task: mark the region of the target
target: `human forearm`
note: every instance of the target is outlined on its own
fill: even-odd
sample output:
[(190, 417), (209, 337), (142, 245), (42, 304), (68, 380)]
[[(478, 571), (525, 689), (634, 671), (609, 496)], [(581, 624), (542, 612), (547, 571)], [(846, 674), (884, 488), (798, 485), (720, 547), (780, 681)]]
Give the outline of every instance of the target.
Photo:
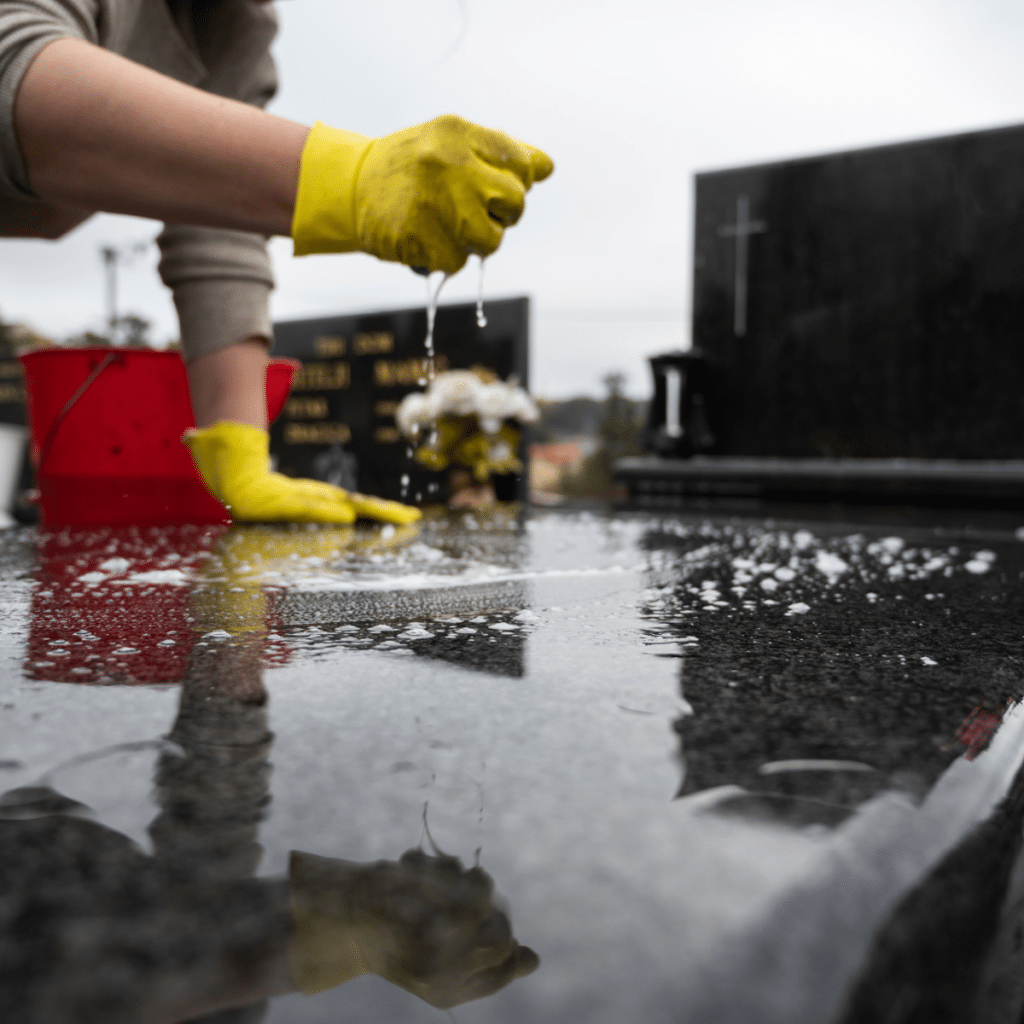
[(192, 88), (83, 41), (64, 37), (41, 50), (24, 76), (15, 105), (15, 124), (33, 190), (50, 202), (79, 208), (140, 215), (173, 222), (290, 235), (301, 154), (309, 128), (246, 105)]
[(248, 424), (265, 429), (267, 425), (267, 412), (265, 387), (268, 358), (266, 346), (257, 339), (242, 339), (238, 343), (201, 356), (187, 365), (190, 393), (196, 425), (200, 428), (211, 426), (219, 420), (229, 420)]

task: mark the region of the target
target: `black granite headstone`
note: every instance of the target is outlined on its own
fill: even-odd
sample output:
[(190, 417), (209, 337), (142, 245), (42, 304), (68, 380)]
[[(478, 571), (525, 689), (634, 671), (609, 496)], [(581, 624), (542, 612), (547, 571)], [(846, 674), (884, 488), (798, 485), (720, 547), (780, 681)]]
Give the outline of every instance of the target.
[[(0, 423), (23, 426), (27, 424), (25, 391), (21, 363), (11, 354), (0, 354)], [(28, 457), (28, 446), (26, 443), (12, 511), (20, 521), (34, 522), (36, 518), (35, 506), (25, 501), (25, 496), (34, 484), (34, 471)]]
[(22, 368), (20, 362), (12, 356), (0, 355), (0, 423), (23, 425), (27, 422)]
[(697, 175), (693, 341), (708, 357), (708, 409), (718, 455), (748, 456), (952, 459), (1024, 459), (1024, 126)]
[[(284, 322), (275, 325), (275, 355), (297, 358), (303, 362), (281, 416), (271, 428), (271, 449), (281, 473), (324, 480), (339, 486), (410, 503), (432, 503), (446, 499), (447, 475), (426, 470), (410, 457), (410, 442), (400, 434), (393, 416), (404, 395), (425, 388), (428, 368), (425, 351), (426, 309), (418, 308)], [(486, 327), (478, 327), (474, 303), (438, 307), (435, 328), (435, 371), (482, 367), (505, 379), (514, 374), (525, 388), (528, 383), (528, 298), (489, 301), (485, 305)], [(526, 495), (523, 477), (498, 477), (494, 483), (499, 500), (521, 499)]]

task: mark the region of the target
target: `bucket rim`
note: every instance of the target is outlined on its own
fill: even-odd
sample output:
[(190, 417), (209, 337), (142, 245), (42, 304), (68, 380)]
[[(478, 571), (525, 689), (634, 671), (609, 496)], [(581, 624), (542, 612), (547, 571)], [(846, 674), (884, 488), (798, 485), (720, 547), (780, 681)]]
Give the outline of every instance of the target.
[(119, 346), (48, 346), (21, 353), (17, 357), (21, 362), (38, 358), (88, 353), (101, 354), (118, 353), (135, 357), (154, 357), (165, 358), (174, 357), (181, 358), (180, 352), (176, 350), (160, 350)]
[[(36, 349), (18, 354), (16, 358), (23, 362), (41, 357), (63, 356), (69, 354), (92, 353), (97, 354), (120, 353), (137, 358), (155, 357), (162, 358), (177, 358), (184, 363), (184, 359), (180, 350), (161, 350), (120, 346), (51, 346)], [(290, 366), (298, 369), (302, 365), (301, 361), (292, 357), (270, 355), (268, 365)]]

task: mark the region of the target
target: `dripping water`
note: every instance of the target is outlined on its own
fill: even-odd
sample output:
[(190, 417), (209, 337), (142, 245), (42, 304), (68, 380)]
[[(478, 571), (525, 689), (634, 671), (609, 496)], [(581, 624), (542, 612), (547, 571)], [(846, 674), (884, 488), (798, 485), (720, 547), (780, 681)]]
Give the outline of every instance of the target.
[(426, 276), (427, 302), (426, 310), (427, 318), (427, 330), (425, 340), (425, 347), (427, 359), (427, 379), (420, 379), (418, 383), (422, 386), (426, 385), (428, 378), (431, 382), (435, 377), (434, 358), (435, 354), (434, 343), (434, 330), (439, 294), (450, 275), (443, 273), (436, 288), (432, 288), (431, 281), (432, 275)]
[(476, 317), (478, 329), (486, 327), (488, 322), (484, 313), (483, 302), (484, 270), (485, 260), (483, 256), (479, 256), (479, 263), (478, 288), (478, 293), (476, 309)]

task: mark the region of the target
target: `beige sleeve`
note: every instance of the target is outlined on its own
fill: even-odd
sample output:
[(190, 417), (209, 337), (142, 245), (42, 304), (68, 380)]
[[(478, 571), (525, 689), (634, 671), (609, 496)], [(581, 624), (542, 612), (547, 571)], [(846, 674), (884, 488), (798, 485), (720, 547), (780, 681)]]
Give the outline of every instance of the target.
[(43, 47), (58, 38), (73, 37), (96, 43), (99, 0), (0, 0), (0, 198), (19, 200), (37, 198), (30, 188), (14, 125), (14, 102), (22, 79), (30, 64)]
[(162, 280), (172, 290), (179, 319), (182, 350), (187, 362), (247, 338), (258, 337), (271, 344), (273, 335), (269, 312), (269, 297), (274, 281), (265, 241), (262, 236), (246, 232), (168, 225), (157, 239), (162, 253), (159, 268)]
[[(162, 254), (159, 271), (165, 284), (172, 289), (179, 318), (182, 349), (187, 362), (248, 338), (262, 338), (270, 346), (273, 336), (269, 310), (269, 294), (275, 283), (264, 237), (246, 232), (168, 225), (158, 238)], [(272, 5), (243, 0), (222, 0), (217, 4), (178, 4), (176, 14), (179, 28), (199, 54), (209, 74), (201, 86), (208, 91), (262, 107), (273, 97), (277, 87), (276, 69), (269, 50), (278, 26)]]

